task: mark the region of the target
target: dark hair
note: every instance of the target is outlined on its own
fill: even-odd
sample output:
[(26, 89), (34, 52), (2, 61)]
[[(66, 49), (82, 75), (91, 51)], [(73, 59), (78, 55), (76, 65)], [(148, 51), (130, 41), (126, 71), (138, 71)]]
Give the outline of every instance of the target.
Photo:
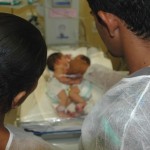
[(89, 65), (91, 64), (91, 62), (89, 58), (90, 57), (88, 57), (84, 55), (80, 55), (80, 58)]
[(19, 92), (24, 90), (26, 91), (30, 91), (35, 83), (39, 78), (43, 72), (46, 64), (47, 49), (46, 44), (39, 30), (34, 26), (30, 23), (24, 19), (14, 15), (5, 13), (0, 13), (0, 111), (1, 113), (5, 113), (10, 110), (13, 99)]
[(97, 17), (100, 23), (101, 23), (101, 19), (97, 16), (98, 11), (103, 10), (103, 11), (111, 13), (117, 16), (124, 21), (127, 26), (127, 28), (131, 30), (133, 32), (138, 36), (140, 36), (144, 39), (149, 38), (150, 36), (150, 0), (87, 0), (93, 12)]
[(57, 60), (61, 58), (62, 57), (62, 53), (58, 52), (57, 52), (55, 53), (54, 53), (48, 56), (47, 61), (47, 65), (49, 70), (54, 71), (54, 66)]

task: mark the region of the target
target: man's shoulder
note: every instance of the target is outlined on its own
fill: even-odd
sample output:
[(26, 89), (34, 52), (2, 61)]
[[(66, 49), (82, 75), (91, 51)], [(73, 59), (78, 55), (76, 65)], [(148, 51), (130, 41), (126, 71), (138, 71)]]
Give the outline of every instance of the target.
[(18, 147), (16, 148), (21, 147), (22, 150), (26, 149), (25, 148), (29, 150), (49, 150), (51, 149), (51, 145), (47, 142), (42, 139), (42, 138), (35, 135), (33, 133), (24, 131), (24, 129), (20, 128), (10, 125), (9, 125), (7, 126), (6, 126), (13, 135), (13, 140), (11, 144), (12, 148), (13, 147), (17, 146)]

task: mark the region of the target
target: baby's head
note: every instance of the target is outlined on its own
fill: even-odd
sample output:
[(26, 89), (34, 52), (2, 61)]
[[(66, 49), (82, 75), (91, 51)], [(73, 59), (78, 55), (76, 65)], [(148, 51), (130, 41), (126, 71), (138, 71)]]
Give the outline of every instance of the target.
[(86, 71), (89, 66), (90, 66), (91, 62), (89, 58), (90, 57), (88, 57), (84, 55), (77, 55), (75, 58), (70, 61), (70, 69), (68, 70), (68, 74), (79, 74), (83, 75)]
[(48, 56), (47, 61), (47, 65), (49, 69), (49, 70), (54, 71), (55, 70), (55, 66), (58, 65), (63, 65), (65, 68), (67, 66), (68, 68), (68, 64), (71, 58), (71, 55), (67, 55), (66, 53), (66, 55), (59, 52), (55, 52), (57, 53), (54, 53)]
[(89, 58), (90, 57), (88, 57), (84, 55), (80, 54), (81, 55), (77, 55), (74, 59), (79, 61), (87, 65), (88, 67), (91, 63), (91, 62)]
[(49, 70), (54, 71), (54, 66), (59, 59), (61, 59), (62, 55), (63, 54), (59, 52), (55, 52), (57, 53), (54, 53), (48, 56), (47, 61), (47, 65)]

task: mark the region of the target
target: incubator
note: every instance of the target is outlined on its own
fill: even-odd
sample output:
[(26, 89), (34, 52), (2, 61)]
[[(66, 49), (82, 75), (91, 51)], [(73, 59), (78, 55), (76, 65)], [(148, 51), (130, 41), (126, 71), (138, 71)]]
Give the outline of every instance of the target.
[[(22, 127), (29, 132), (33, 132), (35, 135), (40, 136), (45, 140), (54, 145), (59, 149), (64, 150), (77, 150), (80, 137), (81, 133), (81, 129), (82, 123), (86, 115), (82, 115), (77, 117), (69, 118), (60, 118), (56, 112), (54, 108), (51, 100), (46, 93), (46, 89), (47, 79), (51, 77), (51, 74), (46, 68), (44, 72), (39, 81), (38, 85), (36, 89), (26, 100), (21, 106), (20, 111), (20, 115), (18, 119), (18, 125)], [(55, 47), (51, 47), (48, 51), (48, 55), (55, 52), (60, 51), (65, 54), (71, 54), (73, 57), (79, 54), (83, 54), (90, 57), (92, 65), (88, 69), (84, 76), (85, 79), (91, 82), (92, 86), (92, 96), (84, 109), (84, 113), (88, 114), (97, 101), (101, 99), (102, 95), (116, 82), (126, 75), (126, 73), (118, 72), (112, 70), (112, 63), (108, 58), (104, 57), (104, 53), (102, 51), (92, 47), (91, 48), (83, 47), (74, 47), (59, 46)], [(100, 58), (103, 61), (99, 61)], [(109, 81), (110, 80), (112, 81), (110, 84)], [(112, 80), (114, 77), (114, 82)]]

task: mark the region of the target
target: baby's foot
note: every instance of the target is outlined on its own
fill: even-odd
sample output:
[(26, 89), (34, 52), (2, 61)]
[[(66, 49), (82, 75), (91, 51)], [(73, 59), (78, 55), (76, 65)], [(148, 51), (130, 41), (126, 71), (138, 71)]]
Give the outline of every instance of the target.
[(85, 101), (84, 103), (78, 103), (76, 106), (76, 110), (78, 113), (82, 113), (84, 109), (84, 108), (86, 105)]
[(62, 105), (58, 105), (56, 108), (56, 111), (59, 112), (65, 112), (66, 107)]
[(58, 112), (58, 116), (62, 118), (70, 118), (71, 116), (65, 112)]
[(56, 108), (56, 110), (58, 114), (58, 116), (64, 118), (69, 117), (66, 113), (66, 107), (62, 105), (58, 105)]

